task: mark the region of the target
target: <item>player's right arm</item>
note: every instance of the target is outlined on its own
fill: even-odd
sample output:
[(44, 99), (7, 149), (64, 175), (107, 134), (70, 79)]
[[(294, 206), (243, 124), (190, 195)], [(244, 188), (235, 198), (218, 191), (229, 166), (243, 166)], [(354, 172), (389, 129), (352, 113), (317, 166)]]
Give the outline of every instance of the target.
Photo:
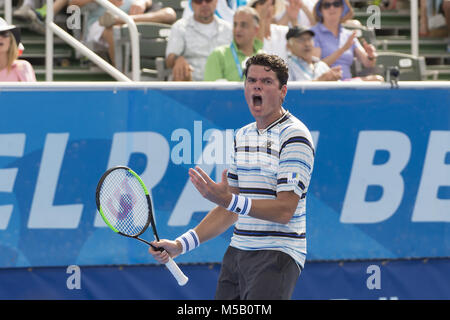
[[(200, 243), (203, 243), (218, 236), (224, 232), (236, 222), (238, 218), (237, 214), (231, 212), (220, 206), (217, 206), (208, 213), (205, 217), (194, 229), (198, 236)], [(150, 245), (149, 252), (158, 262), (165, 264), (168, 260), (169, 256), (174, 258), (182, 253), (182, 246), (179, 240), (168, 240), (164, 239), (157, 242), (151, 242), (156, 247), (161, 247), (166, 251), (156, 251)], [(237, 194), (239, 193), (239, 189), (230, 187), (230, 192)]]

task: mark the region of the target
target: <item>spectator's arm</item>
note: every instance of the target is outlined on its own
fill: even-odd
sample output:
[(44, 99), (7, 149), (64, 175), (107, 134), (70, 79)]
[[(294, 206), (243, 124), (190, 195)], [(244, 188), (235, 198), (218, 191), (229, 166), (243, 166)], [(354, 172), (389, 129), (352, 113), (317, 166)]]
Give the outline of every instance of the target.
[(291, 26), (295, 26), (298, 25), (298, 16), (300, 9), (303, 5), (301, 0), (288, 0), (288, 4), (285, 8), (285, 12), (283, 16), (275, 23), (282, 25), (287, 25), (291, 24)]
[(313, 26), (316, 24), (316, 21), (314, 16), (310, 9), (308, 8), (306, 4), (303, 3), (301, 7), (301, 8), (307, 17), (310, 22), (310, 25)]
[(356, 56), (366, 68), (370, 68), (375, 67), (376, 63), (376, 57), (377, 57), (375, 48), (373, 45), (369, 45), (364, 39), (363, 41), (363, 46), (357, 46), (355, 49), (355, 54)]
[(174, 67), (175, 63), (176, 60), (179, 56), (173, 53), (171, 53), (167, 56), (166, 61), (166, 67), (170, 69), (172, 69)]
[(322, 59), (322, 60), (330, 66), (334, 64), (336, 61), (345, 51), (349, 50), (353, 46), (356, 35), (356, 31), (353, 31), (351, 36), (347, 39), (346, 43), (341, 47), (328, 56)]
[(178, 56), (174, 54), (169, 54), (169, 55), (166, 60), (166, 65), (167, 67), (172, 69), (172, 74), (174, 82), (175, 81), (190, 81), (192, 77), (192, 74), (193, 68), (183, 56)]
[(69, 4), (71, 5), (75, 5), (80, 7), (84, 7), (83, 6), (92, 2), (95, 2), (95, 0), (69, 0)]

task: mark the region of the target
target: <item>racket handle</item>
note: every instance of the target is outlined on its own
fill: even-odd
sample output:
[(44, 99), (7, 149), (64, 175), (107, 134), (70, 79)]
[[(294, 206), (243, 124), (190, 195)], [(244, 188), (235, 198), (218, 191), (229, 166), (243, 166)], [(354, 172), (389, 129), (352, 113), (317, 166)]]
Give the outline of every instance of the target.
[(185, 285), (188, 281), (188, 276), (187, 278), (178, 266), (174, 261), (173, 259), (169, 257), (169, 260), (165, 265), (175, 278), (180, 286), (181, 286)]

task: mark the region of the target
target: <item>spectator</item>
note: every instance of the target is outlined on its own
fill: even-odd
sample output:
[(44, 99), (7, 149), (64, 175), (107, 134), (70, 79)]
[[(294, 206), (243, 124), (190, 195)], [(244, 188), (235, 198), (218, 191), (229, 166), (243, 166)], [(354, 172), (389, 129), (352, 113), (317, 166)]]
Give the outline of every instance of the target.
[(338, 66), (331, 68), (325, 63), (312, 55), (312, 51), (314, 47), (313, 36), (314, 38), (314, 32), (307, 28), (295, 26), (297, 27), (290, 28), (286, 36), (288, 49), (289, 49), (291, 53), (288, 58), (289, 78), (290, 81), (303, 81), (307, 80), (328, 81), (333, 81), (340, 80), (342, 76), (342, 71), (340, 66)]
[[(215, 12), (216, 16), (232, 24), (234, 15), (236, 9), (247, 4), (247, 0), (218, 0)], [(183, 15), (183, 19), (193, 15), (192, 4), (192, 0), (188, 0), (188, 5), (184, 8)]]
[[(40, 8), (36, 8), (36, 4), (37, 0), (24, 0), (22, 4), (18, 9), (13, 12), (13, 16), (19, 19), (29, 21), (29, 27), (31, 30), (40, 34), (45, 34), (45, 27), (46, 7), (46, 3)], [(58, 14), (59, 12), (67, 6), (69, 0), (54, 0), (53, 9), (54, 15)]]
[(315, 18), (313, 14), (313, 10), (315, 3), (316, 5), (317, 0), (288, 0), (282, 2), (283, 10), (281, 14), (281, 18), (277, 19), (277, 17), (275, 17), (277, 24), (292, 26), (298, 26), (310, 27), (316, 24)]
[(36, 80), (35, 74), (33, 68), (29, 62), (24, 60), (18, 60), (20, 53), (19, 47), (20, 41), (20, 30), (14, 25), (10, 25), (2, 18), (0, 18), (0, 81), (9, 81), (13, 82), (18, 81), (22, 81), (35, 82)]
[(282, 0), (249, 0), (248, 5), (256, 10), (260, 17), (260, 30), (258, 36), (259, 39), (263, 41), (263, 50), (265, 53), (277, 55), (287, 62), (287, 56), (288, 56), (286, 44), (286, 35), (289, 28), (286, 26), (273, 23), (274, 16), (276, 15), (275, 8), (276, 2)]
[[(374, 68), (376, 64), (376, 50), (374, 46), (368, 44), (364, 39), (362, 46), (356, 37), (356, 30), (352, 31), (343, 27), (341, 23), (351, 18), (353, 14), (353, 10), (349, 3), (349, 0), (319, 0), (314, 9), (314, 14), (318, 23), (310, 29), (315, 33), (315, 46), (313, 55), (319, 58), (331, 67), (341, 65), (343, 74), (342, 80), (349, 80), (352, 78), (351, 69), (355, 57), (360, 61), (365, 68)], [(383, 81), (380, 76), (370, 75), (363, 78), (357, 78), (363, 80), (368, 80)]]
[(193, 0), (192, 7), (194, 12), (193, 16), (179, 19), (172, 27), (166, 50), (166, 66), (172, 70), (172, 80), (177, 81), (202, 81), (204, 78), (204, 70), (207, 59), (210, 54), (216, 47), (227, 44), (229, 45), (233, 38), (231, 24), (215, 16), (214, 12), (217, 4), (217, 0)]
[[(108, 51), (108, 55), (112, 63), (114, 63), (114, 46), (113, 31), (112, 27), (116, 24), (123, 24), (124, 22), (110, 13), (103, 7), (95, 3), (95, 0), (70, 0), (70, 4), (82, 7), (86, 5), (92, 5), (91, 10), (89, 14), (87, 24), (85, 28), (86, 32), (84, 41), (95, 51)], [(109, 0), (123, 11), (129, 14), (135, 22), (154, 22), (172, 24), (176, 19), (176, 12), (170, 7), (162, 8), (158, 5), (153, 5), (152, 0)]]
[(259, 27), (259, 16), (255, 9), (244, 6), (237, 9), (234, 16), (233, 31), (233, 43), (218, 47), (209, 56), (205, 67), (204, 80), (209, 81), (221, 80), (236, 81), (244, 81), (243, 71), (245, 64), (247, 58), (256, 54), (262, 52), (262, 41), (256, 38)]

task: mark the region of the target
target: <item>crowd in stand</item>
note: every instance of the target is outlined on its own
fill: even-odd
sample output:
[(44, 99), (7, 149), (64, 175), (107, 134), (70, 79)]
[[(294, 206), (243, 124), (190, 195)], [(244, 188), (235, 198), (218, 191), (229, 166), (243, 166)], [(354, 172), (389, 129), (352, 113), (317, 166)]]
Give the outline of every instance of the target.
[(358, 40), (355, 33), (343, 27), (342, 23), (350, 20), (353, 15), (353, 10), (348, 0), (290, 0), (283, 2), (276, 0), (250, 0), (235, 9), (230, 21), (220, 18), (221, 14), (217, 10), (219, 2), (224, 0), (191, 0), (188, 13), (172, 25), (166, 53), (167, 67), (173, 70), (171, 80), (178, 81), (200, 80), (214, 81), (218, 80), (239, 81), (243, 80), (243, 67), (247, 58), (259, 52), (279, 55), (290, 65), (290, 80), (315, 80), (324, 81), (347, 80), (366, 80), (383, 81), (382, 77), (375, 75), (363, 77), (353, 77), (350, 70), (355, 57), (367, 68), (374, 68), (376, 61), (376, 51), (374, 46)]
[[(153, 0), (108, 0), (128, 14), (136, 22), (157, 22), (171, 25), (171, 30), (168, 40), (165, 59), (167, 68), (172, 70), (169, 80), (178, 81), (242, 81), (245, 62), (249, 57), (260, 52), (278, 55), (289, 64), (290, 81), (300, 80), (323, 81), (383, 81), (382, 77), (375, 74), (377, 54), (374, 45), (358, 39), (356, 31), (347, 28), (342, 24), (361, 26), (357, 20), (352, 20), (353, 10), (349, 0), (189, 0), (181, 19), (177, 19), (175, 10)], [(111, 63), (115, 63), (114, 52), (113, 26), (126, 23), (92, 0), (54, 0), (54, 14), (58, 13), (69, 4), (87, 8), (89, 12), (84, 34), (83, 41), (96, 51), (106, 51)], [(16, 63), (6, 62), (6, 47), (20, 46), (20, 40), (14, 42), (13, 32), (16, 28), (3, 20), (0, 24), (0, 81), (12, 78), (4, 75), (17, 64), (18, 53), (14, 59)], [(36, 0), (24, 0), (20, 7), (13, 12), (15, 18), (29, 21), (30, 28), (39, 33), (44, 33), (46, 7), (36, 8)], [(352, 74), (351, 67), (355, 60), (359, 61), (369, 75), (360, 78)], [(449, 0), (439, 0), (441, 10), (448, 20)], [(382, 1), (387, 6), (397, 1)], [(421, 33), (426, 32), (425, 27), (421, 28)]]

